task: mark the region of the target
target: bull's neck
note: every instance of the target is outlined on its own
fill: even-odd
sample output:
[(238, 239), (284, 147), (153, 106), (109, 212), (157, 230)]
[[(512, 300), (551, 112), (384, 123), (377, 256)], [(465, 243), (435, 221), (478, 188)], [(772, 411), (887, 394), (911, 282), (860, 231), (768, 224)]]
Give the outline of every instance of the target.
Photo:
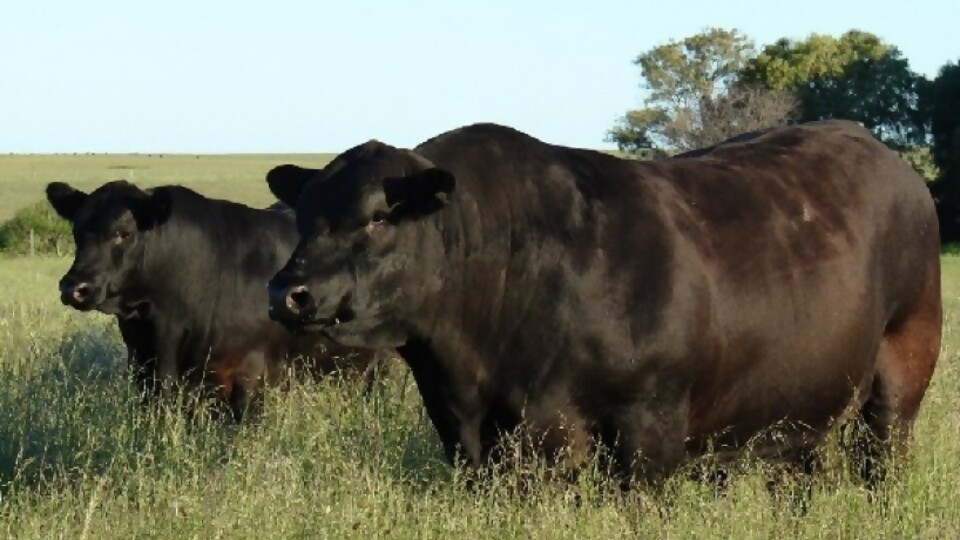
[[(527, 241), (528, 231), (522, 230), (529, 221), (514, 218), (525, 214), (530, 203), (513, 199), (508, 206), (492, 210), (490, 200), (482, 200), (465, 190), (452, 197), (449, 206), (431, 223), (431, 232), (438, 236), (433, 246), (441, 245), (443, 250), (430, 249), (428, 275), (442, 275), (439, 288), (417, 307), (414, 327), (420, 336), (427, 338), (440, 350), (454, 351), (468, 356), (488, 347), (491, 340), (504, 340), (517, 331), (516, 322), (522, 319), (538, 291), (536, 280), (544, 264), (552, 264), (547, 258), (539, 260), (527, 256), (539, 248), (533, 244), (521, 248), (518, 243)], [(498, 194), (501, 201), (510, 199), (510, 194)]]

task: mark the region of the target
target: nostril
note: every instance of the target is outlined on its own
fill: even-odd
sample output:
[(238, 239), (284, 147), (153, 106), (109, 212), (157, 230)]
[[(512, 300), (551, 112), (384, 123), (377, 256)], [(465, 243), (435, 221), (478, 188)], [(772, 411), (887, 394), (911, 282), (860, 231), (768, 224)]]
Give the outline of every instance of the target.
[(73, 299), (78, 302), (82, 302), (86, 300), (91, 294), (93, 290), (92, 286), (88, 283), (80, 283), (74, 287), (71, 295)]
[(299, 314), (307, 310), (312, 305), (312, 298), (307, 288), (302, 285), (301, 285), (290, 288), (286, 297), (286, 308), (292, 313)]

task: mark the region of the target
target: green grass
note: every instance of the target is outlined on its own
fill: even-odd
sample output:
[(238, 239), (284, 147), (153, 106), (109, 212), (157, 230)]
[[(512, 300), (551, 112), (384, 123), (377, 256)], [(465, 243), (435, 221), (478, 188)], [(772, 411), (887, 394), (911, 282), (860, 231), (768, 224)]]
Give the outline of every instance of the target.
[(88, 191), (110, 180), (125, 179), (145, 187), (163, 184), (180, 184), (197, 190), (209, 197), (230, 199), (252, 205), (266, 205), (275, 201), (264, 181), (265, 173), (278, 164), (289, 163), (318, 167), (325, 165), (333, 156), (328, 154), (200, 155), (168, 154), (123, 154), (65, 155), (0, 155), (0, 222), (7, 220), (19, 209), (44, 198), (44, 188), (48, 182), (63, 181)]
[[(356, 387), (329, 382), (296, 384), (289, 391), (268, 391), (264, 416), (239, 428), (219, 425), (201, 417), (190, 421), (166, 407), (141, 407), (124, 372), (124, 352), (111, 317), (78, 313), (59, 304), (56, 283), (70, 261), (56, 258), (0, 258), (0, 486), (0, 538), (253, 538), (260, 540), (279, 538), (623, 538), (960, 538), (960, 408), (955, 397), (960, 385), (960, 257), (944, 256), (945, 335), (940, 363), (917, 424), (915, 451), (901, 480), (886, 484), (877, 503), (836, 466), (817, 476), (808, 514), (800, 516), (769, 496), (762, 467), (746, 466), (734, 476), (730, 490), (718, 495), (705, 485), (677, 477), (658, 498), (639, 491), (619, 495), (593, 473), (574, 483), (525, 481), (538, 473), (532, 464), (513, 472), (496, 472), (480, 491), (467, 490), (459, 473), (443, 463), (439, 442), (424, 414), (416, 390), (402, 368), (395, 370), (372, 397), (362, 396)], [(272, 200), (262, 181), (271, 166), (285, 162), (322, 165), (328, 156), (0, 156), (0, 217), (40, 197), (48, 180), (67, 180), (88, 188), (110, 178), (125, 177), (144, 184), (183, 183), (208, 194), (264, 205)]]
[(55, 283), (70, 261), (52, 258), (0, 260), (0, 345), (0, 538), (365, 538), (389, 536), (399, 538), (605, 538), (622, 537), (677, 538), (953, 538), (960, 534), (960, 410), (957, 406), (960, 297), (960, 258), (944, 257), (946, 328), (942, 359), (917, 425), (915, 453), (902, 480), (886, 485), (880, 503), (871, 503), (858, 483), (826, 473), (818, 477), (808, 515), (800, 516), (768, 497), (763, 471), (749, 466), (736, 475), (728, 493), (718, 496), (706, 486), (683, 479), (675, 480), (660, 499), (638, 492), (617, 496), (592, 474), (575, 484), (547, 482), (526, 490), (517, 488), (532, 471), (497, 474), (484, 491), (470, 492), (456, 472), (443, 464), (438, 442), (409, 380), (397, 369), (372, 398), (362, 397), (356, 388), (331, 382), (296, 384), (291, 391), (269, 391), (265, 416), (247, 425), (227, 428), (202, 419), (190, 422), (164, 408), (141, 408), (123, 372), (123, 350), (109, 316), (77, 313), (58, 304)]

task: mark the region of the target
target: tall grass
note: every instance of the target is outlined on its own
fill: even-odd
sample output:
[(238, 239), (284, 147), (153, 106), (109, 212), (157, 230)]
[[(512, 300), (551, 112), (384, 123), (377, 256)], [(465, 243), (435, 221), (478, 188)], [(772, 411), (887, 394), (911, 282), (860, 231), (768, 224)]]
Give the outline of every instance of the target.
[(915, 451), (901, 479), (887, 484), (874, 503), (858, 483), (830, 471), (817, 475), (807, 514), (796, 513), (789, 504), (770, 498), (763, 467), (745, 466), (735, 474), (726, 492), (678, 476), (659, 495), (637, 491), (619, 494), (598, 474), (587, 474), (575, 482), (526, 482), (536, 470), (497, 471), (478, 488), (468, 489), (461, 473), (443, 464), (440, 446), (409, 378), (398, 369), (368, 397), (355, 386), (329, 381), (296, 383), (290, 390), (269, 390), (263, 416), (242, 426), (223, 426), (201, 414), (188, 418), (170, 404), (142, 407), (123, 371), (123, 349), (109, 317), (68, 311), (57, 301), (56, 280), (70, 261), (52, 258), (0, 259), (0, 368), (0, 536), (7, 538), (257, 538), (602, 538), (960, 538), (960, 410), (957, 406), (960, 296), (960, 258), (944, 258), (945, 338), (941, 361), (918, 422)]

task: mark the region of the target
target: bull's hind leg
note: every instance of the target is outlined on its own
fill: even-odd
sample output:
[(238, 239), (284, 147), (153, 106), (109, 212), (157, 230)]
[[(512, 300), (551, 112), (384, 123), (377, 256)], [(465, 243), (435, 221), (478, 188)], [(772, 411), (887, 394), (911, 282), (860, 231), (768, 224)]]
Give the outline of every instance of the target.
[(854, 462), (858, 464), (861, 476), (872, 489), (887, 476), (891, 461), (895, 464), (905, 457), (910, 441), (913, 424), (933, 373), (939, 352), (942, 323), (939, 272), (939, 260), (928, 273), (928, 279), (920, 298), (908, 312), (890, 322), (884, 334), (878, 352), (875, 377), (868, 398), (860, 412), (860, 425), (854, 435)]

